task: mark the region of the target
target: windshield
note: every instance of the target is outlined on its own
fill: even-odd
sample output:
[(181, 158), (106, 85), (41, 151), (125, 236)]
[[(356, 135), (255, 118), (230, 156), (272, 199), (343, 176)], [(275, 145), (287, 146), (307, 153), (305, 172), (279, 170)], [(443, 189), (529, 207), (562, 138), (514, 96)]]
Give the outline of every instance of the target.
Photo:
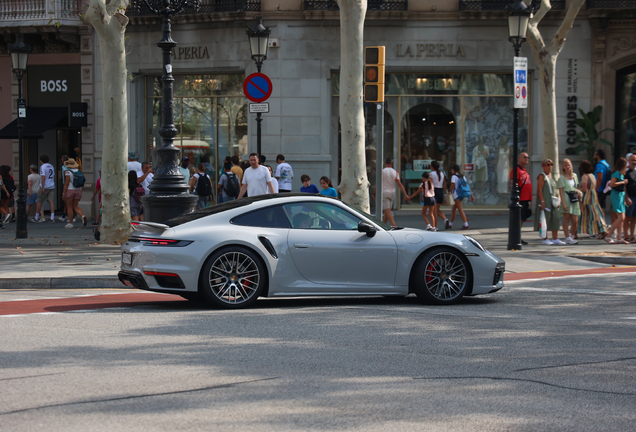
[(363, 211), (346, 203), (343, 201), (341, 201), (342, 203), (343, 204), (356, 213), (361, 215), (366, 218), (370, 220), (379, 226), (383, 229), (388, 231), (392, 229), (392, 226), (379, 220)]

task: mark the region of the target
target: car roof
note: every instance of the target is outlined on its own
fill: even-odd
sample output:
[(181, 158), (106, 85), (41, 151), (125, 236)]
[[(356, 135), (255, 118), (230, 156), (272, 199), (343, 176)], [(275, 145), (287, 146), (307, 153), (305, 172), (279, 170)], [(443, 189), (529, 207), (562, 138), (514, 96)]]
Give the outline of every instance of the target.
[(196, 220), (201, 218), (246, 206), (255, 203), (261, 203), (266, 204), (266, 201), (297, 198), (321, 198), (327, 200), (333, 200), (340, 201), (338, 198), (319, 194), (313, 194), (296, 192), (294, 193), (284, 193), (260, 195), (253, 197), (248, 197), (230, 201), (224, 203), (213, 205), (207, 208), (201, 209), (163, 222), (166, 226), (173, 227)]

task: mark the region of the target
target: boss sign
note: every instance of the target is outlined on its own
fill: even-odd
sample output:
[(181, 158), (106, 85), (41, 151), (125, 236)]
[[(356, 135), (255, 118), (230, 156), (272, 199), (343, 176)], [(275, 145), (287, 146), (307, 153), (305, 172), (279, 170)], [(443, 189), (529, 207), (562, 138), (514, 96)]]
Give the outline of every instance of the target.
[(40, 88), (41, 92), (66, 92), (68, 88), (67, 87), (67, 80), (40, 80)]

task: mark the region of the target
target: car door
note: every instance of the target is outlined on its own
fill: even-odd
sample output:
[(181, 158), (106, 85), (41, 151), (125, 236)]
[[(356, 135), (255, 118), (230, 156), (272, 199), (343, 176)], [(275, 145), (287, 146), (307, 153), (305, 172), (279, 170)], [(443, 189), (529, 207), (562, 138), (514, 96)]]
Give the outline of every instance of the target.
[(303, 277), (314, 283), (334, 285), (341, 285), (344, 292), (351, 286), (358, 286), (366, 291), (381, 290), (394, 285), (397, 263), (397, 245), (388, 231), (380, 230), (372, 237), (358, 231), (357, 226), (361, 219), (350, 212), (333, 204), (320, 202), (302, 202), (282, 206), (292, 226), (289, 232), (288, 241), (288, 248), (296, 266)]

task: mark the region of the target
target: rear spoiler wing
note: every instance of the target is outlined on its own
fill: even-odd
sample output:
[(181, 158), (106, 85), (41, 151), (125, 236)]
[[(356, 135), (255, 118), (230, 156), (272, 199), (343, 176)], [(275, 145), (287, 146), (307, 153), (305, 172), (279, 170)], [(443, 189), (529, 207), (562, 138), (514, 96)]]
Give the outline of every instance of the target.
[(158, 233), (156, 234), (162, 233), (166, 230), (170, 229), (170, 227), (164, 224), (151, 222), (134, 221), (130, 223), (134, 231), (136, 231), (136, 234), (147, 233)]

